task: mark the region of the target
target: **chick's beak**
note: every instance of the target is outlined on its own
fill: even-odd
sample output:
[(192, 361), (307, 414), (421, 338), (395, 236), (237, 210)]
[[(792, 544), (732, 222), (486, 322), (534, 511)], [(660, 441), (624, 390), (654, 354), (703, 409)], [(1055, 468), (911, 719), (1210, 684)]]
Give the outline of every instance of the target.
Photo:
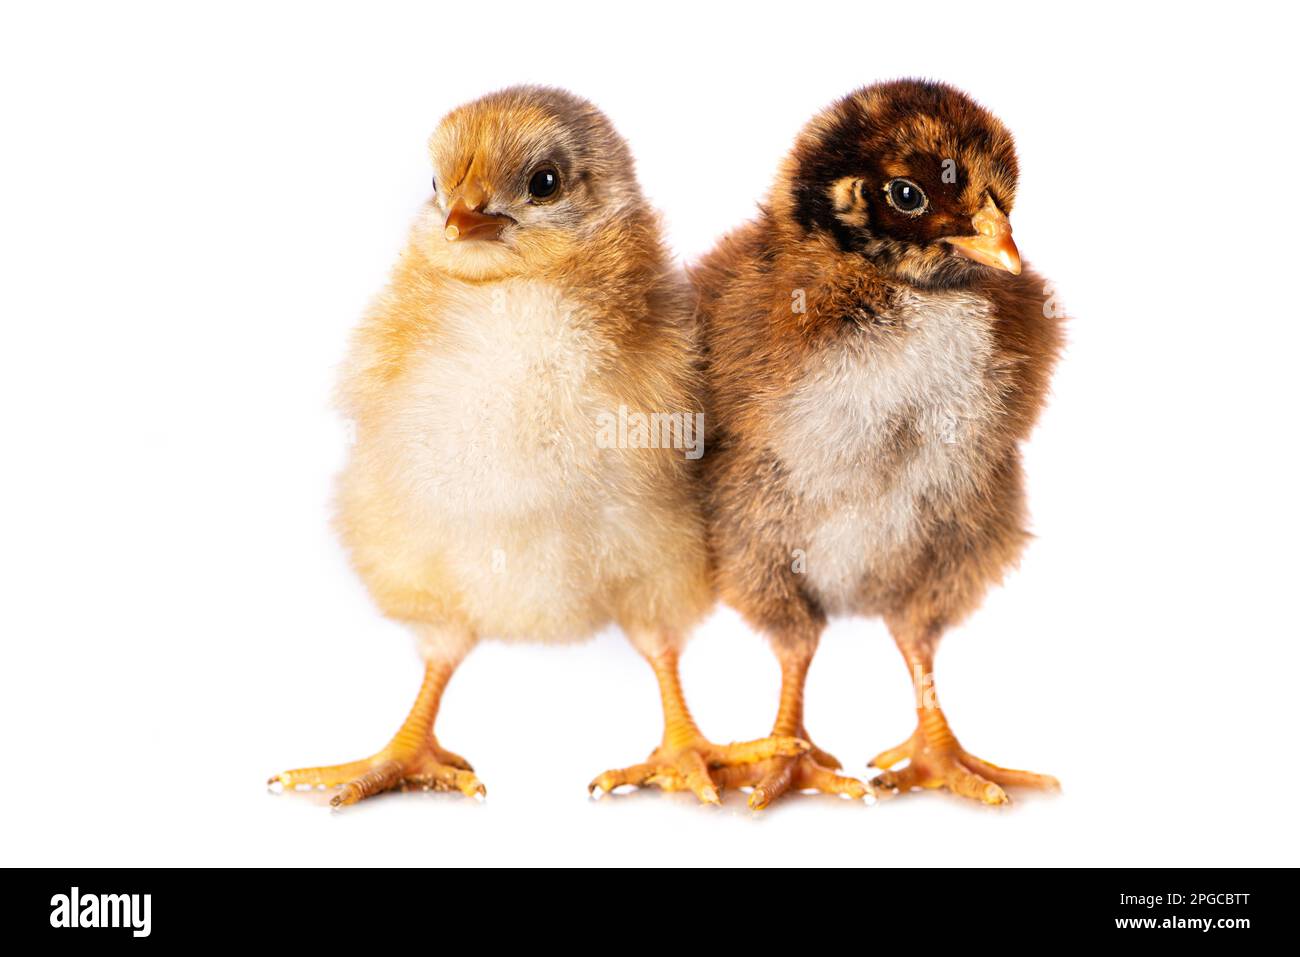
[(454, 200), (445, 222), (444, 234), (447, 241), (470, 240), (497, 240), (504, 227), (512, 221), (509, 217), (484, 213), (480, 210), (487, 204), (487, 194), (478, 184), (472, 183), (466, 186)]
[(1013, 238), (1009, 221), (990, 196), (986, 196), (985, 204), (972, 218), (972, 225), (976, 232), (974, 236), (945, 237), (944, 241), (951, 245), (956, 253), (985, 265), (1019, 275), (1021, 271), (1021, 260)]

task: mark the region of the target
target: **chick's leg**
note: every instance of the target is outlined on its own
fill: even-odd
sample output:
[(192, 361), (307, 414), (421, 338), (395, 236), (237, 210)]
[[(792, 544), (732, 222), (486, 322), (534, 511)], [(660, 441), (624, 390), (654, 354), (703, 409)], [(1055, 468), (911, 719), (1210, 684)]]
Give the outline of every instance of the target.
[[(761, 810), (790, 790), (801, 791), (814, 790), (856, 799), (866, 798), (873, 792), (862, 781), (834, 773), (841, 765), (837, 759), (813, 745), (807, 753), (794, 756), (779, 756), (760, 763), (723, 769), (717, 773), (721, 784), (733, 787), (753, 786), (748, 805), (755, 810)], [(793, 737), (805, 740), (803, 699), (807, 673), (816, 645), (805, 643), (789, 647), (778, 646), (777, 654), (782, 670), (781, 695), (777, 718), (772, 733), (773, 737)]]
[(702, 803), (720, 804), (720, 789), (713, 776), (721, 769), (739, 767), (779, 756), (794, 756), (807, 751), (808, 744), (792, 735), (773, 736), (756, 741), (717, 745), (705, 739), (692, 718), (682, 692), (678, 670), (678, 653), (676, 649), (665, 649), (646, 655), (657, 676), (663, 709), (665, 726), (662, 743), (644, 763), (617, 770), (606, 771), (591, 782), (588, 791), (597, 796), (625, 785), (640, 787), (653, 784), (667, 791), (691, 790)]
[(338, 765), (297, 769), (273, 776), (268, 783), (286, 788), (341, 788), (329, 803), (336, 808), (352, 804), (378, 793), (396, 788), (415, 787), (444, 791), (456, 790), (468, 796), (485, 796), (486, 791), (464, 759), (440, 746), (432, 731), (443, 690), (455, 668), (455, 663), (444, 660), (430, 660), (427, 664), (424, 679), (415, 703), (403, 724), (385, 747), (369, 758)]
[[(916, 695), (918, 723), (915, 731), (907, 741), (876, 756), (869, 764), (884, 771), (871, 782), (878, 790), (905, 792), (918, 788), (946, 788), (955, 794), (993, 805), (1009, 803), (1006, 787), (1024, 787), (1051, 790), (1059, 789), (1059, 782), (1052, 776), (999, 767), (967, 753), (955, 738), (939, 705), (933, 687), (934, 645), (938, 634), (928, 634), (916, 640), (898, 636), (898, 644), (911, 671)], [(900, 770), (889, 770), (904, 760), (910, 762)]]

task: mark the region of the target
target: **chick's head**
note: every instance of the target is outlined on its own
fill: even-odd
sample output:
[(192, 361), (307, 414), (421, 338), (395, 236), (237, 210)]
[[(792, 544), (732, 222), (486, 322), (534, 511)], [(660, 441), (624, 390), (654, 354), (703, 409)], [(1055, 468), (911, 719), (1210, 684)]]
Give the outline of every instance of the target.
[(429, 141), (433, 167), (432, 194), (416, 225), (415, 242), (435, 267), (472, 281), (522, 275), (551, 266), (579, 253), (583, 241), (622, 213), (643, 204), (629, 149), (606, 117), (589, 102), (558, 89), (523, 86), (501, 90), (455, 109), (443, 119)]
[(913, 79), (870, 85), (838, 101), (804, 128), (787, 160), (773, 200), (773, 208), (793, 221), (803, 234), (865, 256), (886, 273), (922, 286), (960, 286), (990, 269), (1018, 274), (1022, 268), (1007, 217), (1013, 206), (1019, 171), (1012, 137), (999, 120), (965, 94), (944, 84)]

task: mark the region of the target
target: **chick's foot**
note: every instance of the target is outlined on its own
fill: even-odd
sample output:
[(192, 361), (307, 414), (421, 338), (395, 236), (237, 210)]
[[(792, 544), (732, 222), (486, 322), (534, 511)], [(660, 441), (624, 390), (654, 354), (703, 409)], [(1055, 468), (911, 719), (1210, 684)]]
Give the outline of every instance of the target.
[(357, 803), (367, 797), (390, 790), (414, 788), (441, 791), (458, 791), (467, 796), (486, 797), (486, 789), (463, 758), (440, 747), (436, 742), (428, 741), (412, 746), (403, 746), (395, 742), (369, 758), (338, 765), (297, 769), (284, 772), (271, 778), (269, 784), (282, 786), (286, 789), (337, 788), (342, 789), (329, 801), (332, 807), (337, 808)]
[(468, 796), (486, 797), (486, 790), (464, 758), (441, 747), (432, 730), (443, 690), (454, 668), (454, 663), (434, 660), (427, 663), (424, 680), (415, 703), (403, 724), (385, 747), (369, 758), (338, 765), (296, 769), (273, 776), (267, 784), (288, 789), (341, 788), (330, 802), (332, 807), (339, 808), (388, 790), (413, 787), (427, 790), (458, 791)]
[(857, 800), (866, 799), (874, 795), (872, 788), (860, 780), (835, 773), (841, 765), (833, 757), (815, 747), (807, 753), (795, 756), (782, 756), (758, 763), (720, 769), (714, 774), (721, 785), (727, 787), (753, 787), (748, 803), (752, 810), (762, 810), (787, 792), (817, 791)]
[[(1060, 785), (1057, 779), (1049, 775), (999, 767), (967, 753), (945, 728), (944, 733), (928, 736), (920, 726), (909, 740), (876, 756), (869, 764), (885, 771), (872, 780), (873, 787), (882, 792), (907, 792), (918, 788), (929, 789), (946, 788), (953, 793), (991, 806), (1010, 803), (1005, 787), (1021, 787), (1059, 791)], [(889, 770), (904, 760), (910, 763), (898, 770)]]
[(621, 769), (606, 771), (589, 784), (589, 793), (597, 797), (625, 785), (640, 787), (654, 785), (666, 791), (690, 790), (703, 804), (721, 804), (721, 785), (716, 778), (750, 767), (758, 767), (774, 759), (796, 758), (809, 750), (809, 743), (793, 737), (774, 736), (759, 740), (717, 746), (701, 737), (693, 737), (682, 743), (665, 743), (655, 750), (646, 762)]

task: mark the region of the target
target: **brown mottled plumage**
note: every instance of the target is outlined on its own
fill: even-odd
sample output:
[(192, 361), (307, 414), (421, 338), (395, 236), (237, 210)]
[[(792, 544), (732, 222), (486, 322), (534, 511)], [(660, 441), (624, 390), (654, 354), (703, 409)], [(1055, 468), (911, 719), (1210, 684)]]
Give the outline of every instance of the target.
[[(911, 739), (872, 762), (884, 769), (910, 758), (908, 767), (876, 778), (884, 788), (941, 787), (991, 803), (1007, 800), (1001, 785), (1053, 786), (1054, 779), (990, 766), (960, 749), (934, 699), (930, 679), (934, 649), (942, 633), (965, 617), (1017, 559), (1027, 538), (1019, 447), (1040, 412), (1061, 341), (1060, 322), (1045, 305), (1044, 281), (1020, 265), (1006, 220), (1015, 199), (1017, 170), (1012, 138), (997, 119), (951, 86), (903, 80), (860, 89), (827, 109), (802, 131), (759, 218), (728, 236), (692, 272), (702, 320), (711, 403), (711, 450), (705, 461), (710, 531), (721, 595), (769, 638), (783, 666), (782, 704), (774, 733), (801, 736), (804, 674), (829, 615), (882, 615), (918, 683), (918, 729)], [(727, 780), (758, 783), (751, 803), (759, 808), (791, 787), (820, 786), (839, 762), (815, 751), (766, 763), (759, 781), (754, 767), (724, 774)]]
[(450, 112), (430, 140), (436, 182), (392, 277), (356, 333), (340, 390), (345, 410), (356, 425), (356, 441), (339, 483), (337, 524), (355, 567), (383, 613), (412, 627), (427, 663), (424, 685), (407, 721), (388, 745), (369, 758), (342, 765), (285, 772), (272, 780), (289, 787), (342, 787), (333, 803), (344, 804), (408, 783), (481, 795), (483, 788), (464, 759), (440, 747), (432, 731), (442, 691), (454, 668), (479, 639), (573, 641), (615, 622), (650, 660), (661, 683), (666, 725), (664, 745), (647, 764), (598, 778), (607, 789), (626, 783), (690, 788), (704, 801), (718, 800), (707, 767), (798, 752), (799, 743), (777, 740), (719, 748), (702, 739), (690, 718), (677, 683), (676, 654), (687, 632), (713, 603), (691, 446), (664, 444), (677, 433), (601, 442), (603, 420), (657, 412), (693, 426), (701, 401), (688, 288), (663, 249), (658, 220), (640, 193), (628, 148), (602, 113), (564, 91), (521, 86), (493, 94)]

